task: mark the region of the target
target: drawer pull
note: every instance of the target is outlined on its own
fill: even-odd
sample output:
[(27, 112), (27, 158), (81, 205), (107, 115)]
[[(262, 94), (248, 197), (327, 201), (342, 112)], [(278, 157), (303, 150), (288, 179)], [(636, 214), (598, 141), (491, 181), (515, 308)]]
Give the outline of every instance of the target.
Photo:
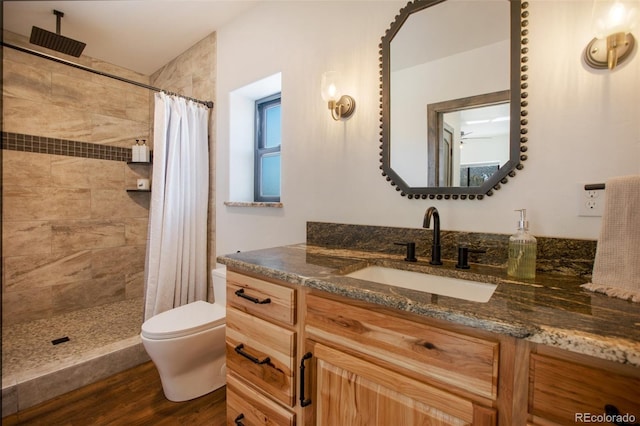
[(620, 415), (620, 413), (616, 406), (610, 404), (606, 404), (604, 408), (605, 410), (605, 414), (613, 419), (612, 423), (617, 426), (637, 426), (637, 423), (627, 423), (626, 421), (618, 420), (624, 417)]
[(239, 344), (239, 345), (235, 347), (235, 352), (248, 359), (254, 363), (259, 365), (263, 364), (270, 363), (270, 358), (268, 357), (264, 358), (266, 359), (261, 360), (251, 355), (244, 351), (244, 344)]
[(312, 358), (312, 352), (308, 352), (303, 355), (300, 366), (300, 402), (302, 407), (305, 407), (311, 404), (311, 399), (305, 399), (305, 360)]
[(250, 296), (244, 293), (244, 289), (240, 289), (236, 291), (235, 290), (235, 295), (250, 301), (256, 304), (267, 304), (271, 303), (271, 299), (269, 298), (268, 298), (261, 300), (252, 296)]
[(244, 419), (244, 415), (245, 414), (241, 413), (234, 419), (234, 424), (235, 422), (236, 426), (244, 426), (244, 425), (241, 420)]

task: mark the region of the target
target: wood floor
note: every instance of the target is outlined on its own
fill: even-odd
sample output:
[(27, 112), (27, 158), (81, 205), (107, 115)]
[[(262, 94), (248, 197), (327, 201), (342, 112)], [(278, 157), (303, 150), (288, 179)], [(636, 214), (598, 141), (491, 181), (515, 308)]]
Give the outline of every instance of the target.
[(112, 425), (187, 425), (192, 426), (203, 425), (212, 426), (225, 425), (225, 387), (194, 400), (178, 403), (169, 401), (164, 397), (159, 376), (153, 362), (148, 362), (98, 382), (60, 396), (2, 419), (2, 426), (18, 425), (75, 426)]

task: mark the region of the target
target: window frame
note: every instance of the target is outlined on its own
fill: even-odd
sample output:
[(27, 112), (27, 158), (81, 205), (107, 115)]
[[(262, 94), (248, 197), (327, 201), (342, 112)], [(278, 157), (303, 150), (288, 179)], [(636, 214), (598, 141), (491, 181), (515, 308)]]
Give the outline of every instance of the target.
[[(280, 202), (281, 196), (281, 191), (279, 196), (265, 196), (261, 195), (262, 181), (261, 177), (262, 173), (261, 161), (263, 157), (278, 153), (282, 160), (281, 153), (282, 140), (277, 147), (265, 147), (266, 141), (266, 111), (275, 105), (281, 105), (281, 92), (259, 99), (255, 101), (255, 133), (254, 156), (254, 202)], [(280, 167), (280, 182), (281, 180), (281, 169)]]

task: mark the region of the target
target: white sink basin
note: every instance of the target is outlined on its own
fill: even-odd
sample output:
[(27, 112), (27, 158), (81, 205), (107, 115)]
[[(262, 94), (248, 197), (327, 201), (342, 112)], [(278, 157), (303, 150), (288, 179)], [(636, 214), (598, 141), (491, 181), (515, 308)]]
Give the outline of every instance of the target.
[(437, 276), (423, 273), (376, 266), (371, 266), (345, 275), (349, 277), (370, 281), (392, 286), (426, 292), (470, 301), (481, 302), (488, 302), (496, 289), (497, 285), (455, 278)]

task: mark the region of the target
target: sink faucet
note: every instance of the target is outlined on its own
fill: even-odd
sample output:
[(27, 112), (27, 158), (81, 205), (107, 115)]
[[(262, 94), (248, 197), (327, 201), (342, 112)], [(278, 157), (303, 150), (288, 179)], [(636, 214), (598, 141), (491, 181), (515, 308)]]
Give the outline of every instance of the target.
[(436, 265), (442, 265), (441, 256), (440, 231), (440, 219), (438, 211), (435, 207), (432, 206), (427, 209), (424, 216), (423, 224), (423, 228), (430, 228), (431, 217), (433, 216), (434, 220), (433, 234), (432, 251), (432, 258), (429, 264)]

